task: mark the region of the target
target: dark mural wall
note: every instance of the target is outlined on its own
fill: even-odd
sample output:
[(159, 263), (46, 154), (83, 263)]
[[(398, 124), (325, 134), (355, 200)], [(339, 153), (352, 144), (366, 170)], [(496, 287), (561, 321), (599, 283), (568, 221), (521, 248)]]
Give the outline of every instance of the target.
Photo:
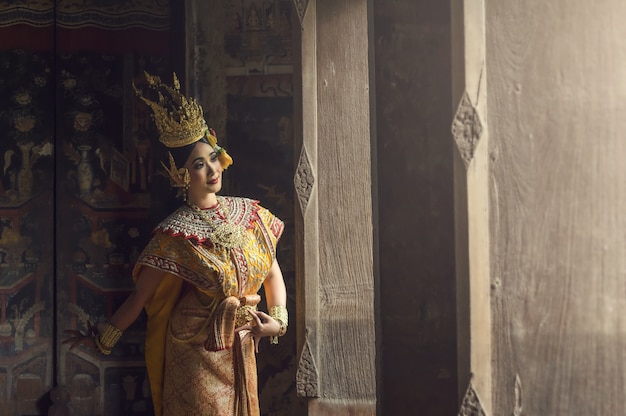
[(30, 414), (36, 407), (36, 402), (52, 383), (53, 359), (52, 355), (54, 298), (53, 293), (53, 174), (53, 148), (52, 141), (54, 121), (53, 105), (54, 83), (52, 68), (52, 55), (49, 51), (29, 52), (22, 50), (0, 51), (0, 118), (2, 125), (0, 129), (1, 174), (0, 179), (0, 300), (1, 304), (0, 329), (0, 414)]
[[(163, 156), (152, 121), (131, 90), (132, 81), (141, 86), (143, 69), (170, 79), (172, 70), (185, 67), (180, 59), (184, 36), (177, 24), (181, 11), (167, 0), (113, 1), (55, 1), (0, 1), (0, 268), (0, 415), (47, 414), (53, 402), (57, 409), (70, 407), (73, 415), (152, 415), (151, 400), (143, 362), (143, 317), (127, 330), (112, 355), (105, 357), (79, 347), (70, 351), (62, 344), (64, 329), (86, 330), (87, 322), (104, 322), (132, 290), (131, 270), (155, 223), (172, 207), (163, 201), (164, 180), (158, 173)], [(227, 136), (235, 164), (227, 173), (225, 193), (258, 198), (287, 224), (278, 254), (288, 287), (290, 311), (295, 311), (294, 300), (292, 164), (293, 160), (290, 55), (290, 1), (255, 2), (228, 1), (234, 19), (249, 19), (255, 12), (260, 21), (229, 28), (228, 45), (230, 57)], [(281, 415), (301, 414), (295, 391), (295, 326), (277, 347), (264, 346), (259, 356), (259, 387), (263, 414)], [(257, 57), (273, 57), (273, 65), (246, 65)], [(269, 55), (261, 49), (273, 48)]]
[[(88, 322), (104, 322), (124, 300), (132, 288), (131, 272), (136, 259), (150, 237), (154, 225), (150, 211), (154, 178), (159, 164), (153, 163), (152, 138), (157, 137), (150, 120), (133, 95), (127, 94), (131, 82), (142, 84), (142, 69), (158, 74), (169, 73), (168, 60), (162, 57), (148, 57), (137, 54), (108, 54), (80, 52), (62, 54), (57, 57), (58, 88), (57, 93), (57, 211), (57, 316), (59, 329), (85, 329)], [(127, 330), (112, 354), (106, 357), (89, 350), (60, 348), (58, 366), (59, 384), (68, 388), (74, 414), (151, 414), (151, 403), (143, 360), (143, 318)], [(60, 331), (58, 340), (63, 338)]]
[(114, 355), (104, 358), (85, 350), (76, 349), (70, 352), (60, 344), (63, 329), (84, 329), (87, 321), (104, 322), (131, 289), (130, 271), (136, 256), (150, 235), (152, 224), (149, 210), (154, 169), (152, 150), (153, 128), (129, 92), (132, 79), (139, 79), (144, 68), (154, 73), (170, 73), (170, 10), (168, 2), (137, 1), (131, 10), (121, 2), (83, 2), (79, 8), (74, 2), (32, 1), (28, 2), (0, 2), (0, 150), (2, 157), (0, 184), (0, 297), (2, 304), (0, 328), (0, 415), (47, 414), (50, 405), (49, 390), (57, 384), (65, 388), (52, 398), (61, 399), (58, 404), (71, 406), (74, 415), (150, 414), (150, 399), (144, 385), (142, 321), (132, 327)]

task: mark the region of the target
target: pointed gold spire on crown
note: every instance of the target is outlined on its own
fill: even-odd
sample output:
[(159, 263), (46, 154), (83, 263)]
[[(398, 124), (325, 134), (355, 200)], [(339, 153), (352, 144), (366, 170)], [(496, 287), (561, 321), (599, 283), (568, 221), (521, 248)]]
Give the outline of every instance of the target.
[(152, 75), (144, 70), (145, 77), (149, 87), (155, 90), (158, 95), (158, 101), (153, 101), (143, 95), (133, 82), (133, 87), (137, 96), (151, 108), (156, 126), (159, 133), (159, 141), (168, 147), (173, 148), (185, 146), (194, 143), (204, 137), (208, 129), (204, 118), (203, 109), (196, 99), (185, 97), (180, 91), (180, 83), (175, 73), (173, 73), (173, 86), (166, 85), (161, 81), (160, 77)]

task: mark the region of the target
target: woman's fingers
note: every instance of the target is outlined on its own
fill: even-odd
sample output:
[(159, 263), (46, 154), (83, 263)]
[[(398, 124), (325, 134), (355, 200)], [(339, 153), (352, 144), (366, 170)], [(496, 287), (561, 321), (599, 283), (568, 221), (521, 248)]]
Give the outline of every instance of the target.
[(80, 345), (81, 345), (82, 341), (83, 340), (76, 340), (69, 346), (69, 350), (71, 350)]
[(248, 310), (249, 315), (251, 316), (257, 326), (258, 326), (262, 325), (263, 321), (261, 320), (259, 316), (262, 312), (258, 311)]
[[(76, 342), (76, 338), (78, 337), (70, 337), (70, 338), (63, 340), (61, 344), (64, 345), (68, 344), (72, 344)], [(70, 348), (71, 350), (71, 347)]]
[(241, 338), (245, 340), (248, 336), (252, 336), (254, 341), (255, 352), (259, 353), (259, 346), (261, 338), (265, 336), (274, 336), (277, 332), (277, 328), (274, 328), (279, 325), (271, 316), (264, 312), (260, 311), (247, 310), (252, 319), (251, 321), (234, 329), (236, 333), (245, 330), (250, 331)]
[(255, 352), (256, 353), (260, 352), (259, 351), (259, 345), (261, 337), (259, 336), (254, 336)]
[(62, 341), (62, 344), (65, 345), (70, 344), (69, 349), (70, 350), (71, 350), (80, 345), (85, 343), (89, 338), (83, 337), (85, 336), (82, 336), (78, 337), (72, 337)]
[(256, 311), (256, 315), (261, 318), (263, 322), (267, 322), (268, 319), (271, 318), (268, 314), (262, 311)]
[(247, 323), (243, 325), (234, 329), (235, 333), (239, 332), (243, 330), (252, 330), (252, 325), (251, 325), (248, 323)]

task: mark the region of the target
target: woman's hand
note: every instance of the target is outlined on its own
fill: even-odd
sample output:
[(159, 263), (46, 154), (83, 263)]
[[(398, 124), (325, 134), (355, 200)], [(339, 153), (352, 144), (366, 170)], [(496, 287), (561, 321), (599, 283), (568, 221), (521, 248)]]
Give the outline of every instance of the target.
[(258, 354), (258, 348), (261, 338), (267, 336), (277, 336), (280, 330), (280, 323), (264, 312), (260, 311), (248, 311), (253, 320), (235, 329), (236, 333), (242, 330), (250, 330), (249, 334), (254, 337), (255, 350)]
[(63, 334), (70, 335), (70, 337), (61, 342), (63, 345), (70, 344), (69, 349), (70, 350), (80, 345), (84, 345), (93, 350), (96, 350), (94, 339), (94, 337), (98, 335), (98, 331), (88, 320), (87, 325), (87, 330), (85, 334), (78, 330), (65, 330)]

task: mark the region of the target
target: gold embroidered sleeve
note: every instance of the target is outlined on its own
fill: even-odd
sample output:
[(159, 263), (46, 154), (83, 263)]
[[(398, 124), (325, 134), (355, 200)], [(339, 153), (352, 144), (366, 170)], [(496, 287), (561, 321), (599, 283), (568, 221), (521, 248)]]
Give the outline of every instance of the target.
[(281, 237), (284, 230), (284, 223), (279, 218), (275, 216), (268, 210), (262, 207), (259, 207), (258, 214), (265, 236), (266, 240), (272, 251), (272, 255), (275, 260), (276, 254), (276, 247), (278, 242)]

